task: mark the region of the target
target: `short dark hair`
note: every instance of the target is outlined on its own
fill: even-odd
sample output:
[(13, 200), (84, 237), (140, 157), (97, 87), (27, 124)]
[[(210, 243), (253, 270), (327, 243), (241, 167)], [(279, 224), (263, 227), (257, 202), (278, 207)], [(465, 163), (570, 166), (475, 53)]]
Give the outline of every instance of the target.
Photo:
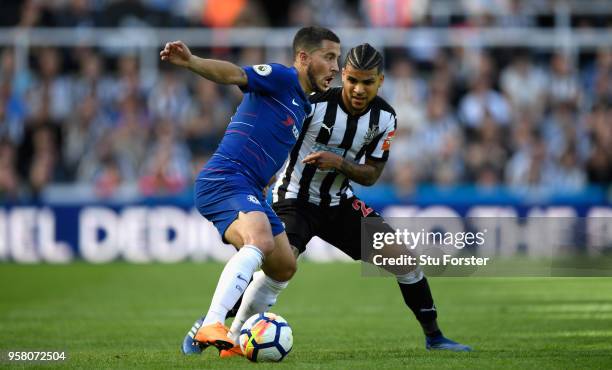
[(339, 37), (332, 31), (326, 28), (316, 26), (302, 27), (296, 34), (293, 41), (293, 50), (294, 56), (297, 55), (298, 51), (302, 49), (309, 51), (319, 48), (324, 40), (328, 40), (333, 42), (340, 43)]
[(373, 47), (369, 43), (364, 43), (349, 50), (345, 59), (344, 66), (350, 65), (359, 70), (368, 70), (376, 68), (378, 73), (382, 72), (383, 64), (383, 58), (380, 52)]

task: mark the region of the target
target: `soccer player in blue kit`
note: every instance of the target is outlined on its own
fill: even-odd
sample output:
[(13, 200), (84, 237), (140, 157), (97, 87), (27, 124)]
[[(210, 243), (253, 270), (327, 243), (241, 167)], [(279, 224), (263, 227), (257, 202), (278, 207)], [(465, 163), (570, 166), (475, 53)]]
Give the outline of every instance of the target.
[(304, 120), (312, 111), (306, 94), (327, 90), (334, 76), (339, 70), (340, 40), (332, 31), (319, 27), (304, 27), (297, 32), (293, 41), (294, 64), (291, 68), (278, 64), (265, 64), (243, 67), (224, 61), (200, 58), (192, 54), (187, 46), (181, 41), (168, 42), (160, 53), (161, 59), (188, 69), (205, 78), (217, 83), (238, 85), (244, 93), (243, 100), (232, 117), (223, 138), (216, 151), (200, 172), (195, 182), (195, 204), (199, 212), (215, 226), (225, 242), (232, 244), (238, 251), (227, 263), (220, 277), (208, 311), (204, 317), (196, 322), (184, 340), (182, 349), (185, 354), (199, 353), (211, 344), (221, 350), (234, 348), (235, 343), (228, 335), (228, 329), (224, 324), (228, 312), (236, 303), (246, 288), (254, 272), (261, 268), (265, 274), (267, 283), (281, 291), (296, 271), (296, 261), (283, 225), (278, 217), (265, 200), (263, 190), (281, 167), (298, 138)]

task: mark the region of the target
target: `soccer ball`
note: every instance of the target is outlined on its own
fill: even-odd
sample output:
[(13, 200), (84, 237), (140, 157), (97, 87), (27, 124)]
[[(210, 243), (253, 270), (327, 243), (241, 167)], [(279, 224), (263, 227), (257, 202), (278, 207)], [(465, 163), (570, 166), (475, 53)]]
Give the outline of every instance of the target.
[(256, 362), (280, 361), (291, 351), (293, 343), (293, 338), (292, 331), (286, 320), (279, 315), (270, 312), (254, 314), (245, 322), (241, 329), (239, 340), (240, 346), (245, 356), (250, 360)]

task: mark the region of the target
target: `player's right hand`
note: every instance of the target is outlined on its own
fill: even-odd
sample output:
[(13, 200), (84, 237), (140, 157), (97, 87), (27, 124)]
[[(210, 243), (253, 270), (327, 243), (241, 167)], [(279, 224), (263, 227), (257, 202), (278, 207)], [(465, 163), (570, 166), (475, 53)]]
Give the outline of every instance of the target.
[(168, 61), (173, 64), (184, 67), (188, 67), (190, 58), (191, 58), (192, 54), (188, 47), (181, 41), (175, 41), (166, 43), (164, 49), (160, 53), (160, 57), (162, 61)]

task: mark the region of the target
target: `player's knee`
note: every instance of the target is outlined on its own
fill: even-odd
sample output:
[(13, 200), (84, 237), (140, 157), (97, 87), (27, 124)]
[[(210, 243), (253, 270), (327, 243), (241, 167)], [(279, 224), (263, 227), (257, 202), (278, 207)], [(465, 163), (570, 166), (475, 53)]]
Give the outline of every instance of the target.
[(251, 242), (249, 244), (255, 245), (259, 249), (260, 249), (262, 253), (266, 256), (270, 255), (274, 249), (275, 245), (274, 240), (270, 234), (270, 236), (264, 235), (259, 235), (250, 238)]

